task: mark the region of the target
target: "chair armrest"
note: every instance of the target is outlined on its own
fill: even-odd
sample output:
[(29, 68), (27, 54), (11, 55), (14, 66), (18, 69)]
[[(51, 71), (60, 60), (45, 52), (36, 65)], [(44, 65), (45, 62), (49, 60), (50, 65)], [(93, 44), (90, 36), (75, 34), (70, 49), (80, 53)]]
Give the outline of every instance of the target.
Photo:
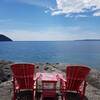
[(62, 74), (58, 74), (56, 75), (57, 79), (59, 79), (66, 82), (66, 80)]

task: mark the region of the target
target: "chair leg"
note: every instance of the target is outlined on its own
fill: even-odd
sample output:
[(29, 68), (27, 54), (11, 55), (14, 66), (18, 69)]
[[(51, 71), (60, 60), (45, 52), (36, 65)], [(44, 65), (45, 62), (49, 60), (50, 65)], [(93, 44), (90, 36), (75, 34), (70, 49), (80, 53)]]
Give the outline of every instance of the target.
[(12, 98), (12, 100), (16, 100), (16, 95), (14, 94)]
[(13, 93), (12, 98), (12, 100), (16, 100), (16, 93), (14, 88), (12, 95)]
[(84, 100), (84, 95), (81, 95), (80, 99), (83, 100)]
[(67, 100), (65, 95), (63, 95), (62, 97), (61, 95), (61, 100)]
[(61, 94), (61, 100), (63, 100), (63, 96)]
[(33, 99), (31, 100), (34, 100), (35, 96), (34, 93), (34, 89), (33, 92), (33, 97), (32, 95)]
[(31, 100), (34, 100), (34, 93), (33, 95), (33, 99)]

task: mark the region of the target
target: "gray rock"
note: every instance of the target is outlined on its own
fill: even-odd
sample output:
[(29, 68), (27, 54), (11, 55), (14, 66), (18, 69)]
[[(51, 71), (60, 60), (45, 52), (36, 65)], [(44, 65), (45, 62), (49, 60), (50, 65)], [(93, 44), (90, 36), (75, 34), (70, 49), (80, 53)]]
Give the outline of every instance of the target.
[(1, 60), (0, 63), (0, 83), (3, 82), (4, 82), (10, 79), (11, 77), (11, 71), (10, 67), (12, 63), (11, 61), (7, 61)]

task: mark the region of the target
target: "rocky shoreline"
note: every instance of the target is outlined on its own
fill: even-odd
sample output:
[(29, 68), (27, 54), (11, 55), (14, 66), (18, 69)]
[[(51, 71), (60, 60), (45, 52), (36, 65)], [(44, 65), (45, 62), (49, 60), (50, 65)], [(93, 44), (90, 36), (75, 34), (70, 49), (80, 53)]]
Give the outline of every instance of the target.
[[(15, 63), (14, 62), (1, 60), (0, 63), (0, 100), (11, 100), (12, 89), (11, 76), (12, 76), (11, 74), (11, 70), (10, 68), (11, 64)], [(100, 71), (95, 69), (91, 69), (91, 71), (87, 79), (88, 85), (86, 90), (86, 94), (87, 100), (100, 100)], [(41, 66), (40, 67), (41, 72), (44, 65), (46, 70), (46, 71), (51, 72), (55, 71), (61, 73), (66, 74), (64, 73), (65, 69), (61, 69), (66, 67), (66, 65), (59, 63), (54, 64), (46, 63), (45, 64), (39, 63), (34, 64), (37, 66)]]

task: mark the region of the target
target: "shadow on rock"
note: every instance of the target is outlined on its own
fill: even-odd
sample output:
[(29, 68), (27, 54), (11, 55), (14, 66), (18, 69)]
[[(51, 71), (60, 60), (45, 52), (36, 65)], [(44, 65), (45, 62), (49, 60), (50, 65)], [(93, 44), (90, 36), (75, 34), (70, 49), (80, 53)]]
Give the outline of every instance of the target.
[[(66, 96), (66, 100), (82, 100), (79, 94), (73, 93), (68, 93)], [(87, 100), (89, 99), (87, 97), (83, 97), (84, 99), (83, 100)]]

